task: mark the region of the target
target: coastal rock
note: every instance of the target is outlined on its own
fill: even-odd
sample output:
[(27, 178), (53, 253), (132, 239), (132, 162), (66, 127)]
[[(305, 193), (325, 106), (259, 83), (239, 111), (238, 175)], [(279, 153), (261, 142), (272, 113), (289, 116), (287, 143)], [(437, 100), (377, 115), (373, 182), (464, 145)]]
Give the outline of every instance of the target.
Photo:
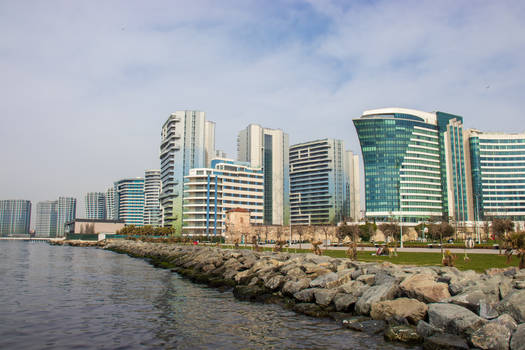
[(315, 300), (318, 305), (325, 307), (329, 305), (332, 301), (335, 295), (336, 295), (336, 291), (335, 290), (325, 289), (316, 289), (314, 292)]
[(360, 275), (356, 280), (365, 284), (370, 285), (370, 286), (374, 284), (375, 280), (375, 275), (370, 274), (366, 274), (364, 275)]
[(435, 282), (432, 274), (418, 274), (417, 275), (413, 275), (405, 279), (400, 285), (402, 291), (407, 297), (414, 298), (426, 303), (439, 302), (450, 297), (447, 283)]
[(301, 302), (306, 303), (310, 303), (314, 301), (315, 297), (314, 293), (318, 289), (312, 288), (307, 288), (309, 289), (305, 289), (298, 292), (293, 295), (295, 299), (299, 300)]
[(525, 290), (516, 290), (509, 294), (502, 300), (498, 306), (498, 311), (501, 313), (507, 313), (515, 319), (519, 323), (525, 323)]
[(333, 300), (337, 311), (342, 312), (346, 311), (350, 311), (351, 307), (356, 303), (359, 297), (355, 295), (351, 294), (343, 293), (338, 293), (334, 296)]
[(247, 285), (238, 285), (233, 288), (233, 293), (235, 297), (241, 300), (255, 301), (259, 299), (263, 295), (271, 292), (264, 287), (256, 285), (249, 286)]
[(238, 273), (234, 276), (234, 280), (239, 284), (248, 284), (254, 276), (255, 278), (256, 276), (253, 271), (249, 270), (245, 270)]
[(501, 324), (491, 322), (486, 324), (477, 330), (473, 333), (470, 339), (471, 343), (478, 348), (486, 350), (506, 350), (509, 348), (509, 344), (511, 333), (508, 328)]
[(423, 338), (419, 335), (414, 327), (401, 325), (399, 326), (391, 326), (386, 329), (384, 336), (385, 339), (389, 341), (395, 341), (413, 345), (423, 342)]
[(311, 281), (310, 286), (310, 287), (315, 288), (325, 288), (327, 283), (335, 281), (339, 278), (338, 277), (337, 273), (333, 272), (329, 273), (327, 273), (318, 277)]
[(511, 341), (510, 344), (510, 349), (513, 350), (525, 350), (525, 323), (519, 325), (512, 335)]
[(428, 309), (427, 305), (415, 299), (399, 298), (398, 299), (378, 302), (372, 305), (370, 314), (373, 319), (387, 320), (393, 317), (400, 318), (406, 318), (411, 324), (416, 324), (425, 317)]
[(314, 303), (299, 303), (294, 305), (293, 310), (299, 313), (314, 317), (326, 317), (328, 316), (328, 312), (326, 311), (318, 305)]
[(356, 303), (355, 308), (356, 312), (363, 315), (368, 315), (370, 312), (372, 304), (380, 301), (389, 300), (393, 299), (398, 291), (398, 288), (396, 284), (392, 282), (393, 283), (386, 283), (382, 285), (374, 286), (366, 290)]
[(345, 323), (343, 323), (343, 326), (349, 329), (356, 331), (364, 332), (370, 334), (377, 334), (382, 333), (385, 329), (387, 325), (385, 321), (381, 320), (369, 320), (371, 319), (366, 320), (352, 319), (354, 320), (349, 320)]
[(456, 335), (444, 334), (434, 335), (430, 337), (424, 339), (423, 348), (425, 350), (468, 350), (469, 347), (466, 341), (462, 338)]
[(459, 335), (465, 334), (470, 335), (485, 324), (487, 321), (478, 316), (471, 311), (463, 307), (454, 304), (438, 303), (428, 304), (428, 311), (429, 323), (436, 328), (442, 329), (447, 333)]
[(282, 292), (287, 295), (293, 295), (296, 293), (309, 287), (310, 281), (310, 279), (309, 279), (303, 278), (305, 279), (300, 279), (297, 281), (288, 281), (284, 284), (282, 288)]
[(515, 331), (518, 326), (516, 322), (511, 316), (507, 314), (502, 314), (504, 315), (501, 315), (497, 318), (491, 321), (491, 323), (497, 323), (502, 325), (506, 327), (511, 333)]
[(276, 275), (268, 279), (264, 282), (264, 286), (269, 289), (271, 290), (275, 290), (280, 288), (284, 283), (285, 281), (285, 277), (281, 275)]
[(369, 286), (362, 283), (363, 282), (355, 281), (350, 281), (338, 287), (338, 291), (342, 292), (359, 296), (361, 296), (365, 290), (369, 288)]
[(452, 303), (469, 309), (470, 310), (475, 313), (480, 314), (480, 309), (483, 304), (484, 309), (484, 313), (487, 317), (485, 318), (494, 318), (498, 316), (498, 314), (489, 313), (487, 308), (494, 307), (499, 301), (498, 295), (491, 294), (487, 294), (483, 293), (480, 289), (469, 289), (460, 294), (454, 296), (447, 300)]
[(444, 331), (438, 328), (437, 328), (422, 320), (420, 321), (419, 321), (417, 325), (416, 330), (420, 336), (425, 337), (423, 338), (429, 337), (436, 334), (440, 334)]

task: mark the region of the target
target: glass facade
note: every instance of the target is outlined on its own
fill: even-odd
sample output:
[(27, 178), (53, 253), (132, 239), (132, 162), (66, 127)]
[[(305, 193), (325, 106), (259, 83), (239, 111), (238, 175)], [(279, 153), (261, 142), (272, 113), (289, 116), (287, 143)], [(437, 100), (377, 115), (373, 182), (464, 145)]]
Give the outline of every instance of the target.
[(472, 190), (474, 214), (480, 220), (489, 220), (494, 217), (505, 217), (521, 221), (525, 220), (525, 134), (482, 133), (476, 130), (469, 130), (469, 139), (472, 185)]
[(0, 200), (0, 236), (21, 235), (29, 234), (31, 211), (31, 202), (27, 200)]
[[(416, 222), (426, 220), (431, 217), (441, 217), (462, 214), (462, 219), (466, 221), (467, 205), (467, 192), (465, 178), (465, 162), (463, 146), (461, 117), (440, 112), (432, 113), (396, 108), (389, 108), (365, 112), (361, 118), (354, 120), (360, 143), (363, 156), (365, 175), (366, 216), (381, 221), (389, 220), (394, 216), (405, 222)], [(451, 201), (453, 208), (448, 208)]]
[(127, 225), (144, 226), (144, 178), (132, 178), (130, 179), (125, 179), (115, 182), (115, 192), (116, 196), (115, 201), (117, 206), (118, 220), (122, 221)]

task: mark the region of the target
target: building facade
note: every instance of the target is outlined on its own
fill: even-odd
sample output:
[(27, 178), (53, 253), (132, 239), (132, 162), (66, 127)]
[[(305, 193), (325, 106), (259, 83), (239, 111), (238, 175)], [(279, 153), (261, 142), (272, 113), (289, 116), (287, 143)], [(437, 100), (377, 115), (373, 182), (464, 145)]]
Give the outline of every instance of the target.
[(465, 135), (465, 141), (469, 151), (469, 158), (468, 167), (471, 174), (470, 189), (472, 201), (471, 210), (474, 220), (489, 220), (496, 217), (507, 218), (517, 221), (525, 221), (525, 133), (518, 133), (514, 134), (506, 133), (483, 132), (476, 130), (466, 130)]
[(118, 215), (117, 208), (115, 200), (115, 187), (113, 186), (107, 189), (105, 194), (106, 196), (106, 219), (109, 220), (116, 220), (118, 219)]
[(0, 236), (21, 235), (29, 234), (30, 227), (31, 207), (31, 202), (27, 200), (0, 200)]
[[(352, 182), (357, 180), (359, 174), (350, 173), (359, 168), (354, 165), (354, 158), (352, 153), (347, 153), (343, 141), (332, 139), (322, 139), (294, 145), (290, 147), (289, 157), (290, 167), (290, 191), (291, 225), (335, 224), (344, 220), (348, 221), (352, 216), (354, 206), (359, 206), (355, 193), (352, 195), (351, 191), (355, 191), (356, 187)], [(359, 219), (358, 215), (355, 220)]]
[(107, 216), (106, 213), (106, 194), (101, 192), (90, 192), (85, 195), (85, 214), (87, 219), (96, 219), (105, 220)]
[(156, 169), (145, 170), (144, 197), (144, 225), (150, 225), (158, 228), (161, 224), (161, 214), (159, 197), (161, 190), (160, 170)]
[(466, 163), (463, 136), (462, 117), (441, 112), (432, 113), (400, 108), (385, 108), (363, 112), (361, 118), (354, 120), (360, 143), (363, 156), (365, 175), (366, 216), (381, 221), (387, 221), (395, 218), (403, 222), (417, 222), (427, 220), (432, 217), (437, 218), (451, 218), (457, 221), (469, 221)]
[(362, 217), (361, 212), (361, 195), (360, 191), (361, 187), (361, 173), (359, 163), (359, 156), (348, 150), (346, 153), (345, 171), (349, 178), (347, 185), (347, 190), (349, 209), (344, 209), (350, 212), (350, 218), (354, 221), (361, 221)]
[(58, 205), (58, 201), (44, 201), (42, 202), (38, 202), (36, 206), (36, 216), (35, 233), (36, 237), (56, 237), (57, 233), (57, 223)]
[(160, 152), (161, 174), (161, 183), (162, 189), (160, 197), (162, 216), (162, 226), (169, 226), (174, 228), (177, 234), (182, 233), (182, 219), (184, 188), (184, 176), (189, 175), (190, 169), (207, 167), (215, 152), (214, 146), (215, 134), (215, 123), (206, 120), (205, 112), (188, 110), (173, 112), (162, 127)]
[(76, 198), (70, 197), (59, 197), (57, 203), (57, 237), (63, 237), (65, 233), (65, 224), (75, 219), (76, 217), (76, 206), (77, 202)]
[(253, 168), (247, 163), (224, 159), (213, 159), (211, 163), (211, 168), (199, 168), (190, 170), (190, 174), (185, 177), (184, 190), (183, 233), (191, 235), (222, 235), (226, 229), (225, 224), (226, 212), (231, 209), (241, 209), (249, 211), (250, 222), (254, 224), (262, 224), (264, 204), (263, 193), (264, 188), (263, 173), (260, 168)]
[(280, 129), (268, 129), (255, 124), (250, 124), (247, 128), (239, 132), (237, 143), (237, 159), (242, 162), (247, 162), (254, 168), (262, 168), (264, 176), (264, 224), (288, 225), (290, 217), (289, 178), (289, 136)]
[(138, 177), (136, 178), (127, 178), (115, 182), (115, 202), (117, 209), (118, 220), (122, 221), (127, 225), (144, 226), (144, 178)]

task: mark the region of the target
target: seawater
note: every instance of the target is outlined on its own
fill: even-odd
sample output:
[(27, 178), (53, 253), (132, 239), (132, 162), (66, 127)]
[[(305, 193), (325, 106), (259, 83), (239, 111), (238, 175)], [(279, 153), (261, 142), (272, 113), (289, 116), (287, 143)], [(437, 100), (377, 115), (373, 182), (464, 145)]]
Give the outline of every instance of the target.
[(155, 268), (146, 261), (100, 249), (63, 246), (52, 246), (42, 242), (0, 241), (0, 349), (406, 349), (402, 345), (385, 342), (381, 336), (373, 336), (344, 329), (334, 320), (310, 318), (276, 306), (237, 301), (230, 291), (223, 292), (192, 283), (167, 270)]

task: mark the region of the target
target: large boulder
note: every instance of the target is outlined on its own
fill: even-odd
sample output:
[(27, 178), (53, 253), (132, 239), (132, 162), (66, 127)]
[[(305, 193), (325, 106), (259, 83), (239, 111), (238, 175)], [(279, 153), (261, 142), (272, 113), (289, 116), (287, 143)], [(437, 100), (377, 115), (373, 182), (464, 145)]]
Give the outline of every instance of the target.
[(393, 300), (381, 301), (372, 305), (370, 314), (373, 319), (378, 319), (387, 320), (393, 318), (406, 318), (411, 324), (416, 324), (426, 316), (428, 308), (426, 304), (415, 299), (401, 298)]
[(315, 288), (326, 288), (326, 284), (330, 282), (337, 281), (338, 277), (337, 273), (333, 272), (329, 273), (327, 273), (316, 278), (310, 282), (310, 287)]
[(428, 304), (428, 316), (430, 325), (443, 330), (447, 333), (462, 335), (469, 335), (473, 333), (478, 329), (484, 325), (487, 321), (465, 308), (454, 304), (438, 303)]
[(396, 295), (398, 291), (398, 287), (395, 282), (391, 282), (380, 285), (371, 287), (364, 292), (357, 302), (355, 306), (355, 311), (360, 314), (364, 315), (368, 315), (370, 312), (372, 304), (376, 303), (380, 301), (388, 300), (392, 300)]
[(350, 311), (351, 307), (356, 303), (359, 297), (355, 295), (351, 294), (343, 293), (338, 293), (334, 296), (333, 301), (336, 308), (336, 311), (341, 312)]
[(420, 300), (420, 301), (428, 303), (439, 302), (450, 297), (447, 283), (435, 282), (433, 274), (414, 274), (403, 281), (400, 285), (401, 290), (406, 296)]
[(506, 314), (502, 314), (497, 318), (491, 321), (491, 323), (497, 323), (502, 325), (506, 327), (511, 333), (515, 331), (518, 325), (516, 322), (510, 315)]
[(328, 316), (328, 312), (326, 311), (318, 305), (314, 303), (299, 303), (294, 305), (293, 310), (299, 313), (314, 317), (324, 317)]
[(310, 281), (310, 279), (302, 278), (304, 279), (300, 279), (297, 281), (288, 281), (283, 285), (282, 290), (283, 294), (289, 295), (293, 295), (296, 293), (309, 287)]
[(332, 301), (337, 292), (335, 291), (337, 290), (325, 289), (316, 289), (314, 292), (315, 300), (318, 305), (325, 307), (329, 305)]
[(268, 279), (264, 282), (264, 286), (269, 289), (271, 290), (275, 290), (280, 288), (285, 282), (285, 277), (281, 275), (276, 275)]
[(513, 350), (525, 350), (525, 323), (521, 324), (520, 324), (514, 332), (511, 339), (510, 345), (510, 349)]
[(471, 342), (475, 347), (486, 350), (508, 350), (511, 333), (509, 329), (503, 325), (498, 323), (491, 323), (486, 324), (473, 333), (470, 339)]
[(309, 289), (304, 289), (294, 294), (294, 298), (301, 302), (306, 303), (310, 303), (314, 301), (315, 299), (315, 291), (319, 289), (315, 288), (307, 288)]
[(448, 301), (454, 304), (467, 308), (477, 314), (483, 313), (486, 317), (484, 318), (494, 318), (499, 315), (490, 312), (499, 301), (498, 295), (490, 294), (485, 294), (482, 290), (478, 289), (468, 289), (462, 293), (451, 297)]
[(507, 313), (515, 319), (519, 323), (525, 323), (525, 290), (517, 290), (507, 295), (498, 305), (498, 311), (501, 313)]

